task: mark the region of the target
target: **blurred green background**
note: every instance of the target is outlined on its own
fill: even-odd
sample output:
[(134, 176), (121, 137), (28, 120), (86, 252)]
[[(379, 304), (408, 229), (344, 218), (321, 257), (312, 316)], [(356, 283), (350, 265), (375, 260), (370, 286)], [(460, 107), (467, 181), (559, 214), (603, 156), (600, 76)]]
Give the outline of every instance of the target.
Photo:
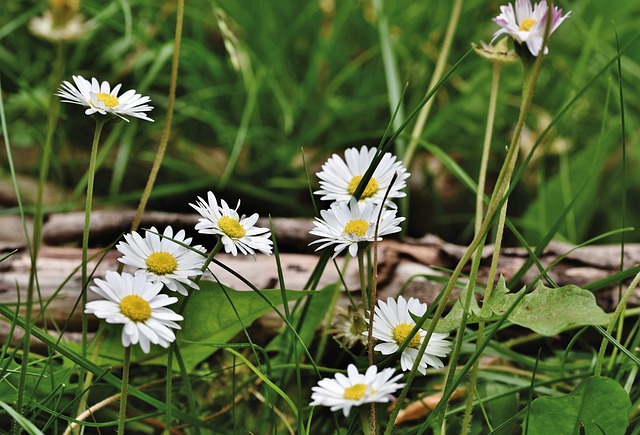
[[(330, 155), (353, 146), (377, 146), (391, 118), (380, 39), (391, 42), (399, 75), (396, 85), (406, 90), (403, 108), (408, 115), (425, 95), (449, 19), (452, 1), (386, 1), (381, 15), (370, 0), (226, 1), (188, 0), (186, 5), (176, 105), (169, 147), (148, 209), (191, 212), (187, 204), (210, 189), (233, 205), (241, 197), (244, 213), (310, 217), (315, 214), (306, 180), (302, 148), (314, 190), (318, 187), (315, 173)], [(631, 227), (640, 221), (638, 162), (638, 129), (640, 73), (640, 45), (637, 38), (640, 3), (625, 0), (601, 1), (578, 0), (557, 3), (572, 15), (551, 37), (549, 54), (543, 66), (522, 145), (525, 153), (563, 105), (595, 77), (595, 81), (559, 121), (534, 156), (509, 200), (509, 215), (531, 245), (539, 240), (580, 190), (574, 209), (566, 217), (555, 238), (576, 243), (623, 225), (623, 196), (627, 202), (624, 224)], [(103, 133), (96, 184), (96, 208), (136, 207), (154, 157), (165, 119), (175, 24), (176, 2), (155, 0), (81, 1), (80, 12), (95, 24), (83, 39), (59, 47), (30, 33), (29, 22), (44, 11), (49, 2), (6, 0), (0, 11), (0, 76), (9, 136), (24, 195), (29, 204), (29, 186), (37, 180), (50, 100), (59, 85), (54, 66), (58, 49), (63, 49), (65, 81), (78, 74), (131, 88), (152, 98), (154, 124), (138, 120), (108, 126)], [(472, 179), (477, 179), (490, 86), (491, 64), (471, 52), (439, 91), (422, 137), (452, 158)], [(410, 163), (409, 237), (432, 232), (451, 242), (466, 243), (473, 232), (474, 195), (452, 174), (449, 165), (421, 148)], [(50, 211), (80, 210), (94, 124), (79, 106), (61, 105), (49, 178), (53, 194), (47, 195)], [(489, 189), (497, 176), (517, 115), (523, 67), (516, 63), (503, 68), (489, 171)], [(500, 1), (466, 0), (464, 4), (446, 69), (470, 50), (471, 42), (489, 41), (499, 27), (490, 20), (499, 13)], [(616, 55), (616, 30), (621, 46), (632, 43), (622, 56), (622, 78), (626, 128), (624, 142), (616, 63), (601, 74), (597, 72)], [(3, 145), (0, 172), (3, 190), (11, 189), (6, 153)], [(10, 195), (4, 194), (2, 214), (17, 213)], [(380, 34), (377, 22), (383, 15), (389, 22), (389, 34)], [(623, 193), (623, 143), (626, 147), (626, 189)], [(626, 235), (626, 241), (640, 241), (637, 230)], [(400, 138), (407, 140), (412, 123)]]

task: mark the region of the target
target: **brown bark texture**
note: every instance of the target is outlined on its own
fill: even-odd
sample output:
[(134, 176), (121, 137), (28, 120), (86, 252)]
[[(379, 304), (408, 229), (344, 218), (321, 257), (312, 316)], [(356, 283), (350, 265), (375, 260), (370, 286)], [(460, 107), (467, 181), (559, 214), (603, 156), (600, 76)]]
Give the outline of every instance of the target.
[[(80, 327), (81, 259), (81, 244), (84, 213), (50, 215), (43, 228), (43, 243), (37, 262), (38, 291), (35, 298), (34, 317), (37, 323), (53, 330), (66, 326), (65, 337), (73, 339)], [(432, 234), (419, 239), (385, 240), (379, 244), (378, 297), (385, 298), (403, 291), (405, 296), (417, 296), (422, 302), (431, 303), (442, 289), (447, 276), (446, 270), (454, 269), (467, 247), (448, 243)], [(587, 246), (577, 249), (567, 244), (552, 242), (537, 259), (544, 268), (558, 261), (547, 273), (560, 286), (571, 284), (582, 286), (608, 277), (620, 271), (620, 245)], [(275, 218), (272, 225), (278, 243), (286, 288), (303, 289), (320, 256), (307, 245), (314, 239), (308, 232), (314, 227), (310, 219)], [(20, 225), (6, 221), (4, 227), (16, 229), (0, 233), (0, 258), (10, 254), (0, 265), (0, 303), (20, 306), (19, 313), (23, 315), (31, 267), (30, 254), (20, 236)], [(119, 253), (112, 247), (114, 241), (129, 230), (134, 215), (134, 211), (94, 211), (91, 218), (89, 263), (88, 270), (92, 277), (103, 277), (106, 271), (117, 269)], [(259, 288), (279, 288), (278, 273), (274, 256), (236, 256), (220, 253), (215, 258)], [(192, 229), (198, 220), (198, 215), (155, 212), (145, 213), (140, 228), (155, 227), (161, 232), (167, 225), (183, 229), (199, 243), (210, 249), (214, 243), (213, 237), (200, 235)], [(531, 256), (524, 248), (506, 248), (501, 251), (496, 275), (509, 280)], [(336, 264), (345, 270), (344, 276), (347, 289), (355, 298), (359, 293), (359, 278), (356, 261), (339, 256)], [(214, 275), (221, 283), (238, 290), (249, 290), (243, 282), (217, 265), (212, 265), (205, 279)], [(597, 290), (596, 295), (599, 304), (606, 312), (615, 309), (619, 295), (618, 285)], [(640, 264), (640, 244), (626, 244), (624, 263), (625, 270)], [(339, 281), (339, 273), (330, 261), (320, 281), (319, 287)], [(480, 282), (487, 279), (493, 246), (486, 246), (479, 274)], [(540, 270), (534, 264), (513, 291), (538, 279)], [(0, 342), (7, 341), (10, 321), (3, 319), (0, 323)], [(628, 300), (628, 307), (640, 306), (640, 288)], [(21, 336), (20, 331), (14, 331), (10, 340), (17, 342)], [(257, 226), (270, 226), (269, 220), (261, 219)], [(344, 294), (339, 303), (346, 307), (348, 299)], [(89, 291), (89, 301), (94, 296)]]

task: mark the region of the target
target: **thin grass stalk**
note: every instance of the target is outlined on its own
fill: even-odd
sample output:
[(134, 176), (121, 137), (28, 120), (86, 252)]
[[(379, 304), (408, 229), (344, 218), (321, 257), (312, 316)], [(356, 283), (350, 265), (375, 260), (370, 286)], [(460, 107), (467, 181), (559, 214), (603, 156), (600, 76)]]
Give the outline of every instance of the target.
[[(31, 256), (33, 259), (31, 239), (26, 224), (26, 219), (16, 175), (8, 133), (8, 130), (6, 121), (2, 96), (2, 87), (0, 81), (0, 124), (2, 128), (7, 158), (9, 164), (12, 182), (16, 196), (20, 213), (23, 230)], [(31, 330), (31, 313), (27, 313), (24, 327), (25, 335), (23, 339), (25, 341), (20, 372), (20, 381), (16, 401), (16, 409), (18, 414), (22, 415), (24, 411), (23, 407), (25, 383), (27, 372)], [(18, 433), (22, 430), (22, 426), (14, 419), (12, 425), (12, 433)], [(18, 317), (18, 307), (14, 312), (16, 319), (12, 319), (11, 328), (14, 328), (14, 323)]]
[[(25, 330), (23, 352), (19, 386), (25, 386), (27, 366), (29, 361), (31, 338), (30, 334), (34, 300), (34, 294), (37, 281), (37, 261), (40, 247), (43, 218), (43, 202), (45, 186), (48, 173), (53, 137), (58, 118), (59, 100), (55, 98), (50, 98), (47, 116), (48, 121), (47, 130), (42, 153), (38, 183), (38, 187), (33, 224), (33, 236), (30, 244), (30, 258), (31, 262), (25, 308), (25, 316), (27, 323)], [(63, 47), (59, 42), (56, 46), (56, 59), (52, 79), (52, 83), (58, 83), (61, 79), (64, 68)], [(24, 389), (20, 387), (17, 402), (17, 408), (22, 414)], [(43, 321), (46, 326), (46, 317), (42, 314)]]
[[(618, 304), (608, 325), (606, 331), (610, 335), (619, 319), (624, 319), (624, 316), (621, 316), (626, 306), (628, 299), (640, 282), (640, 273), (638, 273), (627, 288)], [(596, 362), (596, 366), (594, 372), (594, 376), (601, 376), (602, 368), (608, 341), (604, 336), (603, 338)]]
[[(618, 82), (619, 88), (620, 114), (621, 140), (622, 162), (621, 161), (622, 171), (621, 216), (621, 226), (623, 229), (626, 225), (627, 199), (627, 167), (626, 144), (625, 111), (620, 50), (619, 38), (614, 24), (614, 28), (616, 39), (616, 45), (618, 54), (617, 63)], [(621, 233), (620, 246), (620, 271), (624, 271), (625, 243), (625, 233)], [(623, 322), (623, 316), (620, 316), (620, 323), (617, 332), (617, 338), (619, 342), (622, 338)], [(617, 287), (619, 287), (618, 296), (620, 300), (622, 293), (622, 280)], [(615, 347), (612, 354), (611, 363), (615, 358), (617, 352)]]
[[(476, 285), (478, 272), (482, 257), (483, 250), (486, 238), (485, 236), (476, 250), (472, 262), (471, 270), (467, 286), (467, 290), (463, 304), (463, 310), (460, 323), (458, 327), (455, 343), (453, 350), (450, 355), (449, 368), (446, 378), (445, 387), (443, 391), (447, 390), (450, 386), (454, 378), (461, 349), (472, 298), (474, 294), (474, 290)], [(442, 416), (441, 431), (446, 434), (446, 419), (445, 417), (448, 404), (444, 406), (441, 416)], [(460, 432), (465, 435), (464, 426)], [(469, 391), (468, 396), (473, 395)]]
[(118, 417), (118, 429), (117, 431), (118, 435), (124, 435), (125, 431), (126, 410), (127, 404), (129, 381), (130, 358), (131, 350), (131, 346), (125, 347), (122, 380), (122, 386), (121, 391), (119, 412)]
[(177, 0), (176, 25), (170, 84), (165, 122), (161, 137), (159, 146), (144, 190), (131, 226), (131, 231), (137, 230), (141, 220), (165, 154), (171, 130), (171, 125), (173, 116), (177, 83), (180, 52), (184, 12), (184, 0)]
[[(404, 110), (401, 104), (402, 94), (397, 63), (391, 42), (388, 17), (385, 11), (384, 0), (374, 0), (373, 4), (376, 11), (377, 19), (377, 28), (380, 44), (381, 55), (385, 74), (388, 96), (389, 109), (391, 113), (397, 110), (397, 114), (392, 121), (393, 129), (395, 130), (399, 129), (405, 119), (405, 115)], [(396, 154), (402, 156), (404, 153), (404, 139), (399, 137), (395, 144)]]
[[(463, 2), (462, 0), (455, 0), (443, 42), (428, 89), (430, 90), (435, 87), (442, 77), (457, 26), (461, 11)], [(414, 153), (425, 125), (427, 119), (433, 104), (433, 99), (429, 99), (421, 109), (411, 134), (411, 138), (406, 150), (405, 154), (401, 156), (405, 167), (409, 167)]]
[[(483, 301), (489, 300), (493, 289), (494, 283), (500, 252), (506, 219), (507, 207), (507, 199), (500, 211), (496, 233), (496, 237), (492, 259), (486, 285)], [(461, 434), (468, 433), (471, 421), (473, 405), (474, 394), (477, 390), (477, 384), (479, 365), (479, 359), (472, 367), (469, 379), (468, 394), (466, 402), (465, 412), (461, 428)], [(476, 342), (478, 348), (484, 337), (485, 321), (479, 321)]]
[[(453, 272), (443, 292), (443, 296), (429, 325), (423, 342), (417, 355), (423, 354), (436, 326), (444, 311), (447, 302), (464, 267), (483, 239), (497, 211), (502, 206), (506, 193), (509, 189), (509, 181), (513, 174), (520, 146), (520, 140), (525, 121), (531, 105), (535, 88), (543, 57), (539, 56), (534, 63), (523, 62), (524, 70), (522, 98), (519, 116), (507, 154), (496, 183), (496, 187), (492, 195), (488, 206), (486, 215), (479, 232), (472, 241)], [(419, 358), (417, 358), (407, 377), (406, 384), (398, 399), (398, 403), (403, 403), (417, 370)], [(401, 407), (395, 407), (391, 412), (385, 435), (390, 434), (396, 417)], [(423, 317), (421, 324), (427, 319)], [(546, 40), (542, 47), (546, 46)]]

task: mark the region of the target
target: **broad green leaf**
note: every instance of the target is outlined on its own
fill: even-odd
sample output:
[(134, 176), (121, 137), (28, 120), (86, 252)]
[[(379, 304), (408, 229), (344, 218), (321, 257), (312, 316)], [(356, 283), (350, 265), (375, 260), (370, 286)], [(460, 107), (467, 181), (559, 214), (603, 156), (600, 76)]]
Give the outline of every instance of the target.
[[(592, 325), (601, 325), (609, 322), (609, 316), (597, 305), (595, 297), (591, 292), (574, 285), (569, 285), (557, 288), (549, 288), (539, 282), (535, 289), (524, 297), (522, 301), (509, 316), (509, 320), (515, 324), (525, 327), (546, 336), (555, 335), (573, 326)], [(509, 293), (502, 276), (487, 303), (489, 309), (499, 315), (506, 311), (517, 297), (517, 293)]]
[[(448, 314), (437, 323), (435, 330), (435, 332), (444, 333), (449, 332), (458, 328), (460, 324), (464, 310), (463, 304), (466, 298), (467, 293), (469, 290), (469, 286), (467, 283), (452, 307)], [(467, 323), (476, 323), (482, 320), (478, 316), (480, 308), (476, 299), (472, 296), (467, 319)], [(423, 329), (427, 329), (429, 320), (424, 324)], [(485, 321), (490, 319), (484, 319)]]
[[(623, 388), (614, 380), (606, 377), (593, 377), (585, 380), (571, 393), (555, 398), (541, 397), (531, 402), (527, 434), (532, 435), (563, 434), (568, 435), (581, 433), (592, 434), (623, 435), (629, 424), (629, 419), (628, 415), (631, 404), (630, 398)], [(580, 432), (583, 425), (584, 430)]]
[[(608, 324), (610, 317), (597, 305), (595, 297), (591, 292), (574, 285), (569, 285), (558, 288), (549, 288), (539, 282), (535, 289), (524, 297), (522, 301), (509, 316), (508, 320), (515, 324), (525, 327), (546, 336), (555, 335), (574, 326)], [(489, 298), (480, 309), (476, 300), (472, 298), (468, 315), (467, 323), (487, 322), (497, 320), (514, 302), (519, 293), (510, 293), (506, 286), (504, 278), (501, 277)], [(463, 315), (462, 300), (469, 289), (465, 288), (447, 316), (437, 323), (436, 332), (448, 332), (457, 328)]]
[[(25, 397), (29, 397), (35, 400), (41, 399), (49, 396), (51, 392), (61, 385), (70, 385), (69, 377), (72, 370), (67, 366), (62, 366), (43, 359), (40, 360), (34, 359), (29, 364), (25, 381)], [(21, 365), (16, 362), (13, 358), (8, 357), (0, 362), (6, 369), (2, 378), (0, 378), (0, 401), (10, 403), (15, 403), (17, 396), (17, 391), (19, 387)]]
[[(210, 344), (224, 344), (242, 331), (242, 327), (248, 327), (257, 319), (272, 310), (272, 306), (259, 294), (253, 291), (238, 291), (211, 281), (202, 280), (199, 284), (200, 290), (191, 294), (183, 313), (184, 320), (180, 323), (181, 329), (177, 334), (177, 340), (183, 359), (188, 370), (218, 350), (216, 347), (198, 345), (198, 342)], [(122, 362), (123, 350), (120, 337), (121, 326), (116, 324), (114, 328), (105, 328), (105, 335), (100, 347), (100, 355), (99, 364), (117, 364)], [(166, 364), (166, 350), (158, 346), (152, 346), (150, 354), (144, 354), (139, 347), (135, 346), (132, 351), (132, 361), (152, 363), (162, 365)], [(261, 290), (262, 295), (275, 306), (282, 306), (282, 294), (280, 290)], [(311, 292), (287, 290), (286, 294), (289, 301), (295, 301), (311, 294)]]

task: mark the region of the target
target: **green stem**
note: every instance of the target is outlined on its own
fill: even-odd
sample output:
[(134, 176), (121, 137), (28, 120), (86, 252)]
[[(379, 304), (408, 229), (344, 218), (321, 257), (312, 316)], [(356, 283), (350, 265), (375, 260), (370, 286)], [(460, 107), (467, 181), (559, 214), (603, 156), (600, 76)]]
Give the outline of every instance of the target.
[(97, 153), (101, 132), (106, 120), (104, 117), (96, 118), (96, 124), (89, 163), (85, 209), (84, 227), (83, 231), (82, 248), (81, 280), (82, 284), (82, 302), (81, 307), (82, 313), (82, 355), (86, 357), (87, 347), (87, 339), (88, 323), (86, 314), (84, 312), (87, 301), (87, 294), (88, 278), (87, 273), (88, 249), (90, 226), (90, 221), (95, 173)]
[[(490, 297), (492, 292), (499, 257), (506, 219), (507, 205), (506, 198), (499, 215), (493, 254), (489, 272), (483, 301), (487, 301)], [(469, 379), (468, 393), (463, 421), (460, 433), (467, 434), (471, 422), (474, 394), (476, 390), (479, 366), (479, 358), (472, 367)], [(478, 325), (476, 344), (477, 350), (480, 346), (484, 337), (485, 321), (480, 321)]]
[[(628, 299), (640, 282), (640, 273), (638, 273), (624, 293), (614, 312), (606, 330), (610, 335), (626, 306)], [(600, 376), (601, 372), (607, 345), (607, 339), (603, 337), (603, 338), (597, 359), (594, 374), (596, 376)]]
[(129, 346), (125, 348), (122, 379), (122, 385), (121, 392), (119, 413), (118, 418), (118, 429), (117, 431), (118, 435), (123, 435), (125, 432), (125, 426), (126, 414), (129, 380), (130, 358), (131, 351), (131, 347)]
[[(463, 0), (455, 0), (441, 50), (438, 57), (435, 68), (428, 87), (429, 90), (433, 89), (442, 77), (449, 53), (462, 8)], [(419, 114), (411, 134), (411, 138), (405, 153), (402, 157), (405, 167), (409, 167), (411, 162), (412, 157), (419, 141), (431, 108), (433, 104), (434, 99), (430, 98), (422, 108)]]
[[(193, 280), (195, 284), (198, 284), (201, 279), (206, 271), (207, 271), (208, 267), (217, 253), (219, 252), (223, 244), (221, 238), (222, 237), (218, 237), (216, 244), (207, 257), (201, 269), (201, 274)], [(182, 306), (180, 311), (181, 313), (183, 308)]]
[(359, 276), (360, 280), (361, 296), (363, 306), (366, 307), (370, 304), (368, 304), (367, 288), (365, 276), (364, 253), (364, 248), (361, 246), (358, 247), (358, 252), (357, 256), (358, 260)]
[(174, 108), (177, 83), (179, 61), (184, 12), (184, 0), (178, 0), (177, 5), (177, 11), (173, 58), (172, 63), (170, 88), (168, 97), (167, 112), (164, 126), (161, 137), (159, 146), (144, 190), (141, 198), (131, 227), (131, 231), (137, 230), (152, 190), (166, 150), (169, 139)]
[(171, 431), (172, 421), (172, 404), (173, 390), (172, 386), (173, 368), (173, 357), (175, 350), (175, 342), (171, 343), (167, 357), (166, 375), (165, 394), (165, 402), (166, 406), (165, 417), (165, 427), (163, 431), (163, 435), (170, 435)]
[(484, 214), (484, 200), (487, 169), (493, 130), (497, 103), (497, 98), (502, 64), (494, 61), (492, 71), (492, 79), (487, 118), (481, 161), (481, 165), (478, 180), (478, 185), (476, 195), (475, 233), (479, 232)]
[[(446, 286), (433, 318), (429, 325), (423, 342), (419, 350), (418, 355), (424, 354), (427, 345), (444, 310), (462, 270), (484, 238), (496, 212), (501, 206), (506, 193), (509, 187), (509, 182), (515, 168), (520, 145), (520, 139), (527, 114), (531, 105), (533, 95), (543, 56), (539, 56), (531, 68), (531, 63), (523, 62), (524, 68), (523, 91), (520, 113), (508, 151), (496, 183), (496, 187), (487, 208), (487, 212), (479, 231), (475, 236), (453, 272)], [(417, 358), (406, 379), (406, 384), (398, 398), (397, 403), (403, 403), (415, 376), (420, 358)], [(385, 435), (390, 434), (393, 428), (393, 424), (401, 407), (397, 406), (392, 411), (389, 418)], [(422, 318), (419, 324), (423, 324), (426, 318)], [(448, 400), (444, 396), (441, 400)]]

